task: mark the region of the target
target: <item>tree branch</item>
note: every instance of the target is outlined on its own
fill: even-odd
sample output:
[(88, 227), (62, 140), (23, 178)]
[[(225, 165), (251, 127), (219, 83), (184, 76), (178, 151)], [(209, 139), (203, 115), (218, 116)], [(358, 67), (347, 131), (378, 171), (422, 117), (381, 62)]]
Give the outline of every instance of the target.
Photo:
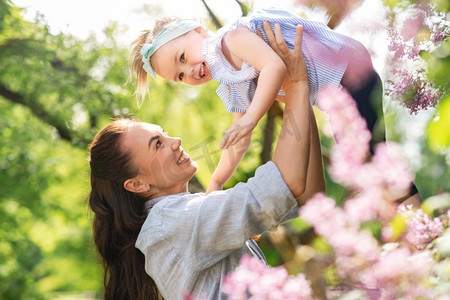
[(73, 137), (74, 133), (71, 129), (66, 126), (64, 121), (50, 114), (36, 101), (30, 101), (26, 99), (23, 95), (16, 92), (12, 91), (2, 83), (0, 83), (0, 95), (11, 102), (22, 105), (30, 109), (33, 115), (34, 115), (46, 123), (50, 125), (56, 129), (59, 135), (62, 139), (67, 141), (75, 145), (74, 139)]
[(265, 125), (263, 136), (263, 142), (262, 147), (263, 145), (262, 151), (260, 157), (262, 165), (270, 160), (271, 160), (272, 147), (274, 139), (275, 121), (276, 117), (282, 117), (282, 110), (280, 106), (278, 101), (274, 101), (272, 105), (267, 114), (267, 121)]
[(207, 10), (210, 17), (212, 21), (216, 28), (221, 28), (223, 26), (221, 22), (218, 18), (210, 8), (205, 1), (206, 0), (201, 0), (206, 9)]
[(242, 14), (242, 16), (247, 16), (249, 11), (249, 9), (247, 5), (238, 0), (235, 0), (236, 2), (240, 7)]

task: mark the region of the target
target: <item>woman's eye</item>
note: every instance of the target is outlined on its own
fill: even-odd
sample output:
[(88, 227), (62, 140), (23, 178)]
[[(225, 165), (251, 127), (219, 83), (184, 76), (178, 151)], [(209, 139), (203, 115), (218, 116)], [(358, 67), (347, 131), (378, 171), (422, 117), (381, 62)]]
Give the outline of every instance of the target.
[(180, 73), (178, 77), (179, 80), (182, 81), (184, 76), (184, 73)]
[(160, 140), (157, 140), (156, 143), (156, 148), (162, 147), (161, 146), (162, 144)]

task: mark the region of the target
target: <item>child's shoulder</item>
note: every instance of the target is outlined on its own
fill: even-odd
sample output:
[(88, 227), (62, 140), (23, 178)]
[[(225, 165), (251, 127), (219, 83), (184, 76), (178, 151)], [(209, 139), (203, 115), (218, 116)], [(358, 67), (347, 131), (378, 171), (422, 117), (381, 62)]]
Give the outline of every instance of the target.
[(238, 26), (233, 29), (228, 31), (225, 36), (225, 38), (230, 39), (236, 39), (245, 38), (249, 33), (254, 34), (248, 27), (242, 26)]

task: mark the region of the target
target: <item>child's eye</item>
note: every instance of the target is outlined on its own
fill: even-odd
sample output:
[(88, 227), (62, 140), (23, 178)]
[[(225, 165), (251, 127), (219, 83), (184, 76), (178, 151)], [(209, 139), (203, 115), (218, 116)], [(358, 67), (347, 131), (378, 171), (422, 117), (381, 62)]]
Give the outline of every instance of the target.
[(183, 52), (180, 57), (180, 61), (183, 62), (185, 61), (185, 55)]
[(160, 148), (163, 144), (159, 139), (156, 141), (156, 148)]
[(183, 80), (184, 74), (185, 73), (180, 73), (178, 76), (178, 78), (181, 82)]

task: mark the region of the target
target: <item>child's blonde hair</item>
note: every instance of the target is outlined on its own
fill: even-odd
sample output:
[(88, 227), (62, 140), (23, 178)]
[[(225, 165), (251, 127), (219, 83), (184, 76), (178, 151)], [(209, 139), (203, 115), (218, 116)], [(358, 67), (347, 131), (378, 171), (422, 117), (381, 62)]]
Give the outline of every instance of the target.
[(152, 43), (153, 40), (157, 35), (160, 32), (166, 27), (173, 22), (180, 18), (174, 17), (165, 17), (156, 21), (152, 30), (143, 30), (143, 34), (142, 34), (132, 42), (132, 48), (130, 58), (130, 80), (135, 74), (136, 80), (136, 87), (135, 94), (139, 96), (144, 100), (148, 87), (148, 82), (147, 73), (143, 67), (144, 63), (142, 61), (141, 49), (145, 43)]

